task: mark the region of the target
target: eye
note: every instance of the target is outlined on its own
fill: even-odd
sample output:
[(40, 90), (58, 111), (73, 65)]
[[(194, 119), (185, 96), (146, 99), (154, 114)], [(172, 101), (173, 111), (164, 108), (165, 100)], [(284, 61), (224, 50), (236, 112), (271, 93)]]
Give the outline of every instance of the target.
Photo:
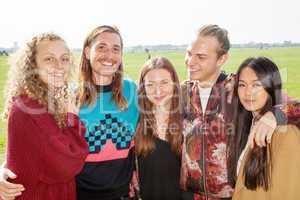
[(201, 60), (205, 58), (206, 57), (200, 54), (196, 54), (197, 58)]
[(257, 82), (253, 84), (253, 87), (262, 87), (262, 84), (258, 82)]
[(146, 83), (145, 85), (146, 87), (151, 86), (153, 86), (153, 84), (151, 83)]
[(164, 81), (163, 80), (162, 85), (167, 85), (171, 82), (167, 81)]
[(238, 87), (241, 88), (241, 87), (245, 87), (245, 84), (243, 83), (238, 83)]
[(114, 53), (119, 53), (120, 52), (120, 48), (116, 47), (114, 47), (113, 50)]
[(55, 58), (51, 57), (48, 57), (44, 58), (45, 63), (46, 62), (50, 62), (48, 63), (53, 62), (55, 61)]
[(62, 60), (63, 63), (69, 63), (70, 62), (70, 58), (68, 57), (63, 57)]
[(103, 45), (99, 45), (97, 48), (98, 51), (105, 51), (106, 47)]

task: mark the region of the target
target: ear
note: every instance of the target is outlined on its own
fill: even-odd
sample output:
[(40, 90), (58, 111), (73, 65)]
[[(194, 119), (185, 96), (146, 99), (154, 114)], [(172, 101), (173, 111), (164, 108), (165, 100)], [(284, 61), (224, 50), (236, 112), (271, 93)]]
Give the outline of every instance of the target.
[(85, 56), (89, 61), (90, 59), (90, 46), (89, 48), (88, 46), (84, 48), (84, 52)]
[(224, 54), (218, 58), (217, 65), (220, 67), (225, 64), (225, 63), (228, 59), (229, 58), (229, 54), (227, 53), (225, 54)]

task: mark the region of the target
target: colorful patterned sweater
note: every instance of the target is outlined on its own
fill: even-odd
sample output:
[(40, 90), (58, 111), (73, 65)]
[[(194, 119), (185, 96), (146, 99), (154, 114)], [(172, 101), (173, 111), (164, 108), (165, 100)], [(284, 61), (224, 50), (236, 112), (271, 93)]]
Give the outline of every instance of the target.
[(86, 106), (82, 107), (79, 114), (80, 118), (85, 124), (87, 128), (85, 135), (85, 137), (89, 147), (89, 151), (83, 171), (77, 176), (77, 194), (78, 200), (82, 199), (87, 200), (100, 199), (102, 200), (119, 198), (128, 194), (129, 186), (134, 166), (133, 147), (134, 146), (133, 137), (139, 116), (137, 100), (136, 86), (134, 82), (128, 80), (124, 80), (123, 85), (123, 89), (124, 95), (128, 103), (128, 109), (124, 110), (120, 110), (117, 106), (116, 103), (111, 100), (112, 94), (112, 85), (102, 86), (97, 86), (101, 91), (98, 92), (97, 100), (94, 106)]

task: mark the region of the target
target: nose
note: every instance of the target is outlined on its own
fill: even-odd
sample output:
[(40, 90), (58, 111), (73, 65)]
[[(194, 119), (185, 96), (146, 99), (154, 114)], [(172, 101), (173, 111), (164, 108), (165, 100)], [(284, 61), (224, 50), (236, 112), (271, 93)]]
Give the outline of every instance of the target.
[(185, 63), (187, 67), (189, 67), (195, 65), (196, 61), (196, 60), (195, 56), (191, 55), (187, 55), (186, 58)]
[(111, 59), (113, 58), (113, 54), (112, 50), (107, 50), (104, 55), (106, 59), (112, 60)]
[(60, 61), (60, 59), (55, 59), (52, 61), (54, 69), (63, 69), (63, 61)]
[(245, 93), (248, 98), (252, 98), (253, 96), (254, 91), (252, 87), (251, 86), (247, 86), (245, 89)]
[(159, 96), (160, 95), (161, 95), (163, 91), (162, 90), (162, 89), (160, 85), (156, 85), (155, 90), (155, 95)]
[(58, 62), (57, 67), (56, 68), (60, 70), (62, 70), (64, 68), (62, 62)]

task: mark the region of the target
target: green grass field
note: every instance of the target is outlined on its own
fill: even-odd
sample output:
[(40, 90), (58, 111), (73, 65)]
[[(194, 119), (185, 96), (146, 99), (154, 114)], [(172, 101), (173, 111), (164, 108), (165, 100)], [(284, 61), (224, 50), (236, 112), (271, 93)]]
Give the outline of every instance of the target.
[[(235, 72), (240, 63), (245, 59), (250, 56), (266, 56), (272, 59), (279, 67), (281, 71), (282, 77), (284, 84), (284, 90), (291, 96), (300, 99), (300, 53), (300, 48), (276, 48), (272, 49), (232, 49), (230, 52), (230, 57), (228, 61), (223, 68), (227, 72)], [(125, 74), (131, 78), (137, 80), (140, 70), (147, 57), (147, 55), (143, 53), (125, 53), (124, 58)], [(181, 80), (185, 80), (187, 75), (184, 63), (184, 52), (156, 52), (151, 54), (154, 56), (162, 56), (166, 57), (171, 60), (177, 71)], [(0, 111), (3, 112), (3, 90), (5, 86), (8, 68), (7, 57), (0, 57)], [(0, 126), (0, 161), (2, 161), (5, 150), (6, 136), (6, 126), (4, 121), (1, 121)]]

